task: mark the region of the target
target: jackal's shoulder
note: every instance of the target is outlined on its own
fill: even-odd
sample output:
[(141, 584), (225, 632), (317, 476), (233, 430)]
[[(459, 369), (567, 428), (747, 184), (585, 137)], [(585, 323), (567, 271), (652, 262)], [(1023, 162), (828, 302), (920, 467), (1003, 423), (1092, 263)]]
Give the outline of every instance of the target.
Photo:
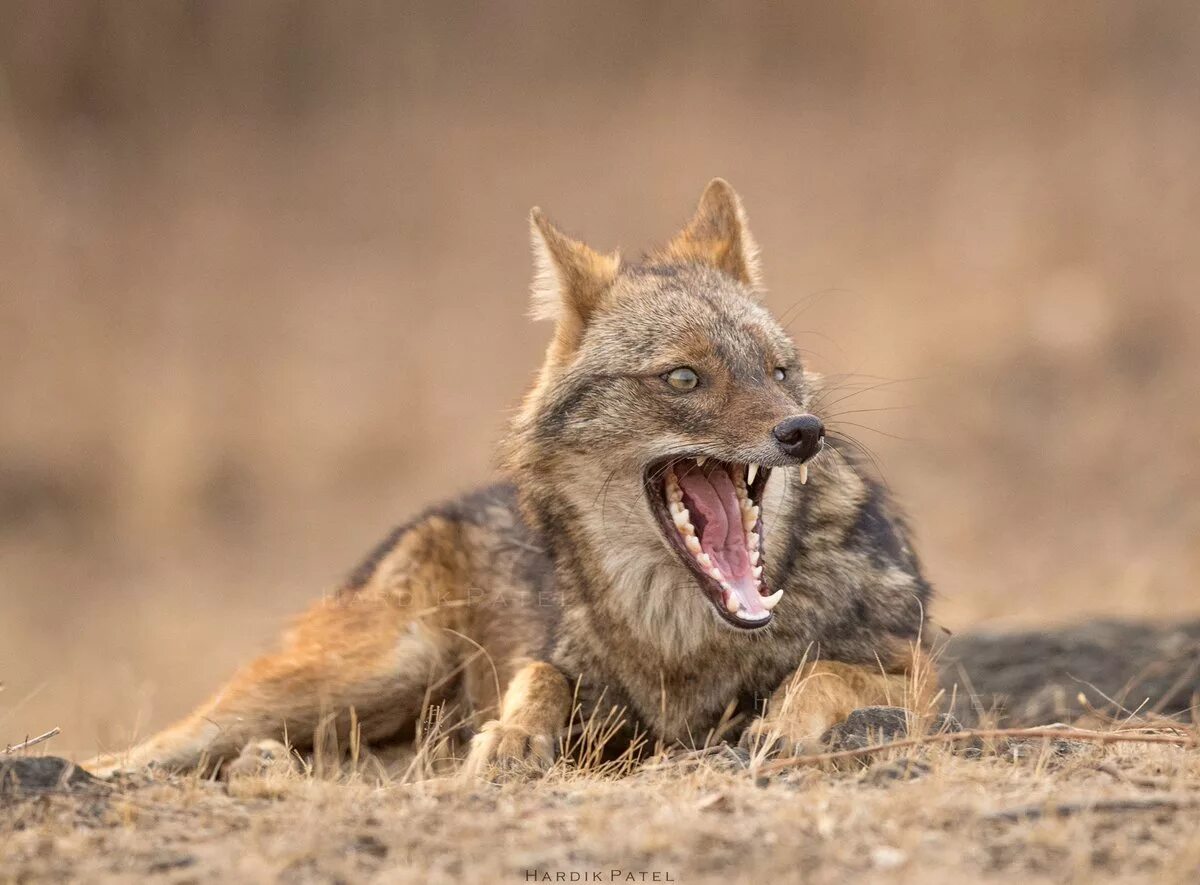
[(514, 487), (508, 483), (497, 483), (433, 506), (395, 528), (361, 560), (340, 585), (339, 596), (354, 595), (378, 580), (390, 563), (398, 558), (409, 561), (416, 559), (426, 563), (442, 563), (449, 570), (478, 572), (490, 569), (511, 574), (522, 573), (534, 582), (551, 571), (540, 541), (521, 516)]

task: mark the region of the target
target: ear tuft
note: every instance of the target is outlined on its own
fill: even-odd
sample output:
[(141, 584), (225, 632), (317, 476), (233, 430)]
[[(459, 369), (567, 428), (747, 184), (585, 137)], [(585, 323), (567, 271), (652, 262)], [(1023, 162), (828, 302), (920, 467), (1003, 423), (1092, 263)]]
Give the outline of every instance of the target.
[(548, 319), (556, 322), (556, 331), (554, 353), (559, 360), (565, 360), (576, 347), (591, 316), (601, 304), (619, 273), (620, 263), (619, 253), (603, 254), (561, 233), (536, 206), (529, 214), (534, 265), (530, 316), (538, 320)]
[(754, 290), (761, 289), (761, 274), (758, 261), (758, 246), (750, 232), (746, 216), (739, 197), (731, 185), (722, 178), (714, 178), (707, 186), (700, 200), (694, 217), (663, 251), (662, 257), (672, 260), (699, 262), (714, 267)]
[(554, 320), (559, 316), (561, 308), (560, 282), (554, 259), (547, 241), (546, 228), (550, 226), (539, 207), (534, 207), (530, 213), (530, 228), (534, 267), (531, 295), (530, 315), (535, 320)]

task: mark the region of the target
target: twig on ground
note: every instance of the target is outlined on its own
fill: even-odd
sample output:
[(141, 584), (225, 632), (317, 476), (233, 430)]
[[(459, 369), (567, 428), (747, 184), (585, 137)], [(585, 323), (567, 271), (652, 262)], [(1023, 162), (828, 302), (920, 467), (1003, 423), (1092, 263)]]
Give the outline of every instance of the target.
[(22, 742), (15, 745), (7, 745), (3, 751), (3, 755), (8, 755), (28, 748), (53, 738), (61, 732), (61, 728), (56, 726), (49, 731), (35, 737), (29, 738)]
[(1119, 781), (1133, 785), (1159, 789), (1169, 788), (1175, 785), (1171, 779), (1130, 774), (1121, 770), (1114, 761), (1109, 760), (1096, 765), (1096, 770), (1109, 775)]
[(1184, 795), (1165, 795), (1161, 796), (1143, 796), (1104, 800), (1071, 802), (1055, 804), (1023, 806), (986, 815), (983, 820), (992, 821), (1013, 822), (1050, 817), (1060, 818), (1082, 813), (1169, 810), (1183, 810), (1200, 807), (1200, 797)]
[(884, 751), (935, 744), (961, 743), (970, 741), (1008, 738), (1053, 740), (1057, 739), (1101, 743), (1135, 742), (1167, 744), (1181, 746), (1196, 746), (1200, 744), (1195, 736), (1187, 735), (1134, 733), (1129, 731), (1101, 732), (1087, 730), (1026, 728), (1021, 729), (968, 730), (957, 732), (950, 732), (877, 744), (861, 748), (804, 756), (792, 757), (764, 764), (754, 769), (757, 776), (788, 768), (869, 756)]

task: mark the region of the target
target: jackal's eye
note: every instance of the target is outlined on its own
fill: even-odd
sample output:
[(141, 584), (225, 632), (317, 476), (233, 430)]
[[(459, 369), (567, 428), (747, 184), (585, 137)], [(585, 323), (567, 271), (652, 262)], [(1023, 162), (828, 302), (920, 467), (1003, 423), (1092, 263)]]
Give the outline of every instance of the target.
[(699, 377), (697, 373), (689, 367), (680, 367), (667, 372), (661, 377), (671, 386), (677, 390), (686, 391), (694, 389), (699, 384)]
[(776, 367), (773, 372), (775, 381), (781, 382), (785, 380), (787, 376), (787, 369), (780, 367)]

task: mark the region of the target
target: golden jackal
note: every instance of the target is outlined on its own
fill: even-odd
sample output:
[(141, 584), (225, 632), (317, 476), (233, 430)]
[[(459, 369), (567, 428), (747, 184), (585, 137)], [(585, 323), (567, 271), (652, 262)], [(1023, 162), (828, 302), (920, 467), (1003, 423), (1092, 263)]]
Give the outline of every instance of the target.
[(636, 262), (597, 252), (560, 232), (536, 208), (530, 216), (535, 260), (533, 315), (555, 325), (541, 372), (513, 422), (503, 452), (508, 481), (435, 509), (394, 531), (333, 595), (302, 616), (277, 651), (255, 660), (188, 718), (129, 751), (90, 763), (102, 772), (152, 764), (172, 768), (227, 762), (258, 741), (285, 737), (302, 748), (331, 710), (344, 731), (354, 720), (364, 741), (376, 745), (411, 740), (429, 704), (457, 710), (471, 770), (495, 763), (543, 768), (553, 760), (570, 719), (621, 721), (608, 737), (614, 749), (640, 737), (647, 745), (699, 745), (718, 736), (787, 747), (809, 740), (860, 705), (914, 701), (910, 678), (925, 660), (918, 648), (931, 591), (881, 486), (865, 476), (848, 450), (824, 434), (818, 379), (804, 373), (795, 345), (755, 296), (760, 287), (756, 250), (738, 197), (727, 183), (715, 179), (704, 192), (695, 216), (667, 246)]

